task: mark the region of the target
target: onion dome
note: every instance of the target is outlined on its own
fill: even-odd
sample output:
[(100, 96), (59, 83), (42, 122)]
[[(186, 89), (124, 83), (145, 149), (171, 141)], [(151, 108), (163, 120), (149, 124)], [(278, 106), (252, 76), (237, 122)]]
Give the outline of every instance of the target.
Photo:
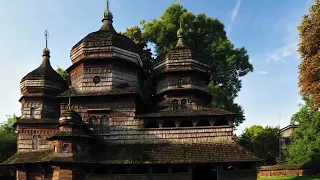
[(185, 33), (182, 27), (182, 24), (180, 20), (180, 27), (178, 31), (177, 32), (178, 41), (176, 47), (185, 47), (184, 39), (185, 35)]
[(114, 55), (107, 54), (110, 52), (115, 51), (119, 54), (119, 49), (125, 50), (130, 52), (120, 52), (123, 54), (131, 54), (132, 59), (132, 52), (137, 54), (140, 52), (137, 47), (135, 43), (127, 37), (123, 35), (116, 32), (113, 26), (113, 15), (109, 8), (109, 1), (107, 4), (107, 8), (104, 12), (102, 21), (103, 23), (101, 28), (97, 31), (89, 34), (81, 40), (75, 45), (73, 47), (70, 54), (71, 59), (73, 64), (81, 60), (88, 59), (104, 59), (109, 58)]
[(81, 124), (82, 122), (82, 118), (80, 114), (70, 108), (62, 114), (59, 119), (60, 124)]
[(185, 32), (183, 28), (182, 29), (182, 24), (180, 21), (180, 27), (177, 33), (178, 40), (176, 46), (170, 50), (167, 54), (162, 55), (157, 59), (156, 60), (153, 67), (155, 72), (156, 76), (163, 73), (167, 72), (188, 71), (197, 71), (205, 74), (206, 77), (209, 77), (209, 62), (207, 58), (203, 55), (194, 51), (187, 46), (185, 40)]
[(32, 71), (22, 78), (21, 83), (21, 91), (23, 95), (39, 94), (43, 94), (55, 96), (60, 94), (68, 89), (68, 86), (66, 82), (52, 67), (50, 63), (50, 51), (47, 46), (46, 42), (46, 47), (43, 49), (42, 54), (42, 62), (39, 67)]
[(109, 1), (107, 1), (107, 8), (104, 13), (103, 16), (103, 22), (104, 20), (108, 20), (112, 21), (113, 19), (113, 15), (109, 9)]

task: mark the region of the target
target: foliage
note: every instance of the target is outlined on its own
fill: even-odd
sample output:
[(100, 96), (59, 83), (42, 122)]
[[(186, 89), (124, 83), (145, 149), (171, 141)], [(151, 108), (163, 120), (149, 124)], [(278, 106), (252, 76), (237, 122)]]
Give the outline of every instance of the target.
[[(142, 78), (140, 79), (141, 89), (146, 97), (146, 99), (152, 100), (152, 98), (155, 93), (155, 89), (153, 84), (152, 81), (153, 74), (152, 73), (152, 65), (153, 59), (151, 49), (148, 47), (147, 42), (142, 36), (143, 34), (141, 30), (138, 26), (133, 26), (135, 27), (127, 28), (125, 32), (119, 34), (122, 34), (126, 36), (136, 43), (139, 49), (141, 50), (140, 55), (141, 59), (143, 63), (143, 72), (140, 74)], [(152, 101), (148, 102), (151, 103), (151, 102)]]
[(239, 143), (247, 149), (251, 151), (260, 158), (264, 160), (262, 165), (272, 165), (277, 163), (276, 160), (277, 155), (278, 157), (279, 147), (279, 128), (277, 127), (272, 127), (268, 126), (264, 127), (257, 125), (255, 125), (245, 129), (244, 133), (238, 139)]
[(310, 176), (277, 176), (275, 177), (261, 177), (257, 179), (259, 180), (320, 180), (320, 177)]
[(11, 156), (16, 152), (16, 136), (15, 129), (11, 126), (17, 121), (18, 117), (15, 115), (11, 116), (8, 116), (6, 121), (2, 124), (0, 126), (0, 145), (1, 143), (0, 150), (0, 162), (4, 161), (5, 160)]
[(318, 108), (320, 104), (320, 77), (319, 79), (320, 69), (319, 57), (320, 53), (319, 51), (320, 41), (320, 0), (315, 0), (315, 3), (309, 8), (309, 13), (303, 16), (301, 24), (298, 27), (300, 37), (300, 41), (298, 50), (301, 55), (302, 61), (299, 67), (299, 85), (301, 89), (300, 92), (303, 96), (308, 97), (312, 97), (312, 105), (314, 109)]
[(155, 48), (155, 56), (158, 56), (168, 52), (172, 48), (177, 44), (177, 36), (176, 34), (179, 28), (179, 22), (181, 19), (186, 35), (186, 41), (189, 47), (194, 50), (207, 56), (211, 63), (211, 67), (210, 71), (211, 81), (209, 87), (209, 92), (213, 95), (212, 106), (226, 109), (234, 112), (238, 115), (234, 124), (238, 125), (244, 121), (243, 110), (234, 100), (241, 88), (241, 80), (239, 78), (254, 70), (249, 61), (249, 57), (245, 48), (235, 48), (233, 44), (227, 38), (224, 26), (219, 20), (208, 17), (204, 14), (196, 15), (188, 11), (179, 4), (173, 4), (168, 7), (159, 19), (154, 19), (149, 22), (141, 21), (142, 29), (136, 26), (127, 30), (124, 34), (133, 34), (138, 36), (128, 36), (133, 40), (143, 45), (144, 49), (146, 44), (152, 44)]
[(65, 70), (58, 66), (57, 70), (56, 70), (58, 74), (60, 74), (67, 83), (69, 86), (71, 83), (70, 75), (65, 71)]
[(312, 106), (312, 101), (308, 98), (304, 98), (305, 104), (301, 106), (300, 110), (292, 116), (292, 123), (299, 124), (299, 128), (296, 129), (293, 134), (293, 141), (289, 148), (289, 154), (288, 161), (292, 163), (299, 163), (308, 162), (312, 161), (320, 156), (320, 111), (313, 111)]

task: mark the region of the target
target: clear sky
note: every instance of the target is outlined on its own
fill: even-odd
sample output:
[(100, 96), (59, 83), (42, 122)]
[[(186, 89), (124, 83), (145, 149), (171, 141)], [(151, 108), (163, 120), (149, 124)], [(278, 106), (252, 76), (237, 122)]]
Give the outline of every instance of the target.
[[(300, 22), (302, 15), (306, 13), (313, 0), (181, 0), (182, 5), (193, 13), (205, 13), (209, 16), (218, 18), (224, 23), (230, 40), (238, 47), (246, 46), (255, 70), (243, 78), (243, 86), (236, 101), (242, 105), (245, 111), (246, 121), (239, 127), (237, 133), (241, 132), (244, 128), (254, 124), (277, 126), (281, 118), (281, 127), (286, 126), (290, 121), (290, 116), (299, 109), (298, 105), (301, 99), (298, 87), (298, 66), (300, 62), (299, 56), (296, 51), (298, 42), (297, 26)], [(7, 115), (15, 113), (20, 116), (20, 104), (18, 100), (20, 96), (19, 83), (22, 77), (32, 70), (38, 67), (41, 62), (41, 52), (45, 45), (44, 30), (48, 29), (50, 33), (49, 46), (51, 53), (51, 63), (55, 69), (58, 65), (64, 69), (71, 65), (69, 54), (72, 46), (89, 33), (98, 30), (101, 26), (102, 14), (106, 6), (106, 0), (0, 0), (0, 80), (1, 84), (0, 93), (0, 121), (5, 119)], [(139, 25), (140, 21), (159, 17), (170, 4), (178, 0), (110, 0), (110, 6), (114, 16), (114, 26), (117, 31), (124, 31), (128, 27)]]

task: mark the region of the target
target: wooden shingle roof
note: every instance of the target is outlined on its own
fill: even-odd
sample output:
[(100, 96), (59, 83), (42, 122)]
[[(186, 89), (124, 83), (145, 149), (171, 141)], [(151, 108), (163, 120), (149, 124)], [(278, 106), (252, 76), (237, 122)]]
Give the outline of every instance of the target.
[(241, 146), (234, 142), (220, 142), (222, 143), (200, 144), (138, 144), (116, 145), (110, 145), (105, 147), (103, 151), (96, 152), (85, 155), (80, 155), (68, 153), (54, 153), (51, 151), (43, 151), (21, 152), (17, 153), (1, 164), (3, 165), (7, 165), (31, 163), (52, 162), (65, 163), (83, 163), (106, 164), (180, 164), (203, 163), (216, 163), (249, 162), (258, 162), (261, 160)]

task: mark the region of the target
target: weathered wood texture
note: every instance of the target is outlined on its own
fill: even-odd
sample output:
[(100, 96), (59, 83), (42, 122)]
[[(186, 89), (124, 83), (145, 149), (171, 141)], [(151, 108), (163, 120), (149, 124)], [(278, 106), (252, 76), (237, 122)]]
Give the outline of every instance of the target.
[[(191, 127), (187, 128), (172, 128), (150, 129), (144, 129), (145, 120), (141, 119), (135, 119), (135, 103), (125, 99), (117, 103), (116, 102), (102, 103), (78, 103), (76, 102), (72, 104), (72, 108), (76, 111), (83, 117), (83, 121), (89, 125), (89, 121), (91, 117), (95, 116), (97, 121), (96, 125), (101, 127), (100, 124), (101, 118), (105, 116), (109, 117), (108, 122), (104, 124), (110, 125), (108, 134), (100, 134), (111, 143), (149, 143), (166, 142), (185, 143), (206, 142), (227, 141), (232, 140), (233, 135), (233, 131), (232, 127), (199, 127), (195, 128)], [(62, 113), (67, 109), (67, 105), (62, 103), (61, 108)], [(177, 119), (177, 125), (181, 121), (186, 119)], [(195, 123), (200, 119), (196, 118)], [(99, 132), (95, 133), (99, 135)]]
[(53, 172), (53, 176), (52, 180), (76, 180), (73, 178), (73, 174), (72, 170), (68, 169), (65, 169), (55, 168)]
[(185, 89), (195, 89), (203, 91), (206, 91), (206, 85), (204, 80), (201, 80), (203, 79), (199, 77), (195, 77), (182, 73), (183, 74), (167, 76), (160, 78), (157, 82), (156, 93), (159, 94), (169, 90), (176, 89), (182, 90)]
[(105, 61), (116, 58), (120, 58), (128, 63), (141, 66), (142, 64), (139, 54), (120, 48), (113, 46), (105, 46), (108, 44), (105, 42), (90, 42), (88, 43), (83, 43), (79, 44), (76, 48), (72, 49), (71, 54), (71, 59), (73, 63), (75, 63), (83, 59), (102, 59)]
[(27, 180), (27, 173), (26, 172), (21, 170), (17, 170), (16, 173), (16, 179), (19, 180)]
[(83, 77), (84, 76), (83, 69), (84, 69), (83, 64), (79, 64), (77, 67), (72, 70), (69, 74), (70, 74), (70, 78), (71, 80), (72, 86), (81, 88), (82, 87)]
[(108, 142), (113, 143), (127, 144), (130, 143), (169, 143), (167, 142), (174, 143), (207, 143), (223, 141), (232, 141), (233, 133), (232, 126), (227, 128), (192, 128), (172, 129), (174, 128), (168, 129), (162, 129), (148, 130), (124, 129), (118, 128), (117, 130), (113, 130), (110, 135), (104, 137)]
[(37, 94), (42, 93), (52, 95), (56, 95), (63, 92), (60, 92), (66, 89), (64, 88), (67, 88), (63, 85), (59, 83), (55, 82), (51, 82), (44, 79), (41, 79), (37, 80), (25, 80), (20, 83), (20, 89), (22, 94), (24, 95)]
[(41, 150), (49, 149), (51, 144), (49, 140), (48, 142), (46, 139), (47, 138), (58, 132), (58, 130), (56, 129), (37, 129), (31, 128), (33, 129), (19, 129), (18, 134), (17, 140), (17, 144), (18, 152), (24, 151)]
[(21, 102), (21, 111), (22, 119), (35, 119), (48, 118), (59, 117), (60, 112), (59, 103), (57, 100), (51, 99), (47, 99), (39, 97), (35, 97), (31, 98), (25, 99)]
[[(165, 100), (160, 101), (157, 105), (158, 108), (162, 108), (158, 111), (166, 111), (175, 110), (173, 109), (179, 110), (184, 109), (183, 107), (183, 101), (187, 102), (186, 103), (185, 105), (186, 107), (185, 109), (192, 109), (197, 110), (205, 108), (207, 105), (200, 99), (196, 101), (198, 102), (193, 101), (191, 97), (190, 99), (190, 96), (173, 96), (167, 95)], [(174, 101), (177, 101), (176, 109), (174, 106)]]
[[(139, 85), (137, 72), (120, 66), (109, 64), (105, 65), (101, 65), (97, 66), (91, 65), (86, 65), (78, 67), (71, 71), (72, 86), (76, 87), (85, 92), (87, 91), (91, 92), (100, 91), (110, 90), (118, 86), (125, 85), (137, 88), (141, 85)], [(101, 82), (94, 82), (94, 77), (99, 77)]]

